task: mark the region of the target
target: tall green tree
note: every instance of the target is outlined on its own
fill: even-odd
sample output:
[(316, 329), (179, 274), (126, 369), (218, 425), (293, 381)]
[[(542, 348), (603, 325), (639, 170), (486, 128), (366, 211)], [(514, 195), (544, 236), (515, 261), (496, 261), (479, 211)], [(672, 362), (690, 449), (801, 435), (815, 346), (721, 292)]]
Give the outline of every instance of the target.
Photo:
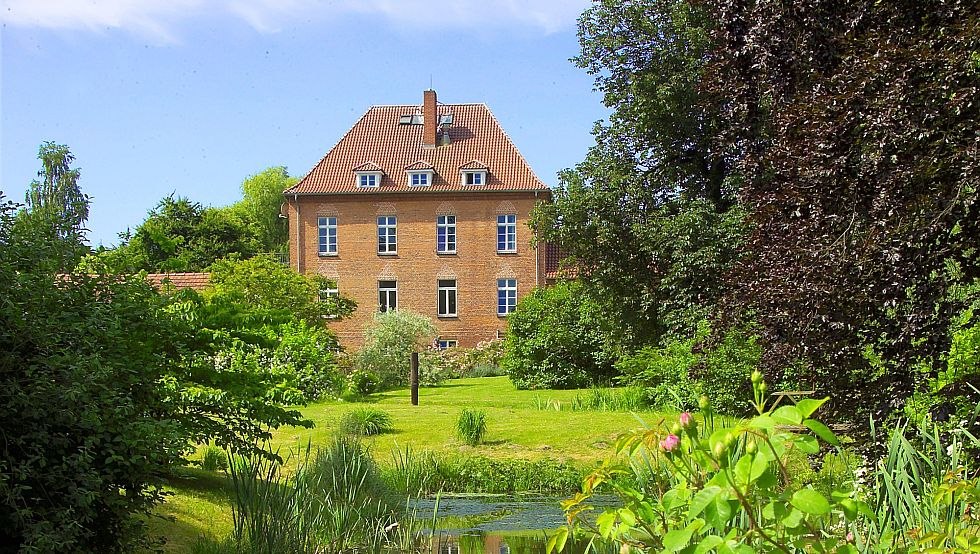
[(63, 271), (70, 269), (87, 250), (84, 244), (84, 226), (89, 214), (89, 198), (83, 194), (79, 185), (80, 169), (71, 167), (75, 159), (67, 145), (60, 145), (53, 142), (44, 142), (39, 148), (38, 157), (42, 166), (38, 173), (39, 179), (32, 181), (26, 195), (25, 206), (21, 213), (21, 218), (40, 220), (30, 225), (36, 232), (42, 230), (50, 232), (52, 240), (60, 241), (64, 247), (71, 247), (64, 251), (66, 258), (57, 261)]
[(585, 292), (604, 304), (606, 313), (617, 320), (631, 342), (638, 344), (656, 342), (664, 333), (693, 334), (698, 321), (706, 316), (721, 294), (722, 277), (735, 256), (742, 232), (742, 215), (736, 204), (735, 188), (731, 180), (729, 152), (714, 141), (721, 109), (719, 98), (703, 94), (699, 89), (712, 46), (713, 19), (702, 4), (675, 0), (649, 0), (621, 2), (601, 0), (585, 11), (579, 21), (580, 55), (573, 61), (596, 77), (596, 88), (603, 93), (604, 104), (613, 110), (607, 123), (595, 126), (596, 144), (581, 164), (560, 174), (553, 202), (537, 209), (532, 223), (542, 240), (559, 244), (586, 285)]
[(288, 232), (286, 220), (280, 216), (282, 203), (284, 202), (283, 192), (299, 180), (289, 176), (285, 167), (278, 166), (269, 168), (245, 179), (242, 184), (243, 199), (231, 207), (249, 226), (256, 238), (263, 252), (286, 252), (288, 248)]

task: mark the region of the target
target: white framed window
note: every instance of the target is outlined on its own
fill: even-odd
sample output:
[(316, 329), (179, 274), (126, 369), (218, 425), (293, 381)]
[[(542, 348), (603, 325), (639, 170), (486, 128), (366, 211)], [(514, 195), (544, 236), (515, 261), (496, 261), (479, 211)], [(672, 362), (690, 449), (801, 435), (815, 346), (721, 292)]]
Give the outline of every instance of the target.
[(324, 302), (331, 298), (339, 297), (339, 290), (338, 285), (334, 282), (330, 283), (327, 283), (324, 288), (320, 289), (319, 294), (319, 301)]
[[(335, 282), (327, 282), (322, 289), (319, 290), (319, 302), (330, 302), (332, 298), (339, 298), (339, 285)], [(326, 319), (333, 319), (337, 318), (337, 314), (329, 314), (324, 316)]]
[(430, 170), (424, 171), (412, 171), (408, 172), (408, 182), (409, 186), (428, 186), (432, 184), (434, 172)]
[(497, 316), (505, 316), (515, 310), (517, 301), (517, 279), (497, 279)]
[(397, 281), (378, 281), (379, 303), (379, 312), (386, 312), (390, 310), (397, 310)]
[(458, 341), (454, 339), (438, 339), (437, 344), (437, 348), (440, 350), (444, 350), (450, 348), (454, 348), (458, 346)]
[(321, 256), (337, 255), (337, 217), (317, 217), (318, 233), (318, 254)]
[(375, 188), (379, 186), (381, 179), (381, 172), (356, 172), (357, 186), (360, 188)]
[(396, 216), (380, 216), (377, 218), (378, 230), (378, 254), (397, 254), (397, 229)]
[(513, 253), (517, 251), (517, 233), (516, 214), (497, 215), (497, 251), (501, 253)]
[(476, 171), (462, 171), (462, 185), (482, 185), (486, 183), (486, 171), (482, 170)]
[(441, 215), (437, 217), (437, 253), (442, 254), (456, 254), (456, 215)]
[(440, 279), (437, 283), (438, 293), (438, 317), (457, 317), (457, 284), (455, 279), (447, 280)]

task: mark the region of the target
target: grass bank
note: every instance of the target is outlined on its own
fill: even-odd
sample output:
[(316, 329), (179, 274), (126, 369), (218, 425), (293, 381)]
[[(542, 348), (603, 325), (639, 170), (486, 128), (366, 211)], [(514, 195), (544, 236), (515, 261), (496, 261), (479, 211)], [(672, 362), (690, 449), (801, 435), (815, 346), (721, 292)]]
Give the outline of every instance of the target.
[[(313, 429), (285, 428), (274, 433), (273, 444), (284, 456), (298, 454), (309, 444), (315, 447), (328, 444), (339, 428), (343, 415), (353, 409), (367, 407), (383, 410), (392, 416), (392, 432), (362, 438), (379, 464), (389, 464), (407, 448), (417, 453), (428, 452), (442, 458), (474, 456), (494, 460), (518, 460), (562, 462), (586, 469), (604, 458), (618, 435), (626, 430), (639, 427), (637, 416), (627, 412), (542, 409), (542, 406), (567, 406), (589, 394), (589, 390), (547, 391), (522, 391), (515, 389), (506, 376), (452, 380), (441, 386), (421, 389), (419, 406), (410, 405), (410, 391), (405, 389), (373, 395), (362, 402), (323, 402), (304, 407), (302, 413), (316, 424)], [(153, 533), (168, 538), (167, 551), (186, 552), (202, 534), (223, 537), (231, 530), (230, 492), (226, 477), (190, 469), (172, 484), (173, 496), (155, 512), (170, 519), (151, 518)], [(487, 431), (482, 445), (469, 446), (456, 437), (456, 419), (464, 408), (484, 410), (487, 417)], [(653, 425), (661, 416), (656, 413), (644, 413), (639, 417)]]

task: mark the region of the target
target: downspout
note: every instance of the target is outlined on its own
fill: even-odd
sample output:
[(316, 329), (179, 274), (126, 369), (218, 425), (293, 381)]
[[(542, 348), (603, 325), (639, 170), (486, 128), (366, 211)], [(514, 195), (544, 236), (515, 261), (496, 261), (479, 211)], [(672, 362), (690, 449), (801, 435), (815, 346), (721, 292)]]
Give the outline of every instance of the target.
[(298, 195), (294, 193), (293, 197), (296, 210), (296, 238), (297, 266), (296, 268), (298, 273), (301, 273), (301, 246), (300, 242), (301, 236), (301, 229), (300, 206), (298, 202)]

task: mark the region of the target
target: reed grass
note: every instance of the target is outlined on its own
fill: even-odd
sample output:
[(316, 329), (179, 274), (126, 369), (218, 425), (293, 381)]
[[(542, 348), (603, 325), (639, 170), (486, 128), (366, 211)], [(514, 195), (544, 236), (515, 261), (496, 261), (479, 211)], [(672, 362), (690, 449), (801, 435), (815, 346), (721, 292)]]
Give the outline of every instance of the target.
[(583, 392), (576, 393), (572, 399), (564, 402), (549, 398), (545, 398), (535, 395), (531, 403), (535, 409), (545, 411), (602, 412), (636, 412), (650, 410), (643, 389), (638, 387), (629, 387), (621, 389), (615, 389), (594, 387)]
[(464, 408), (459, 415), (456, 424), (457, 435), (462, 441), (471, 446), (476, 446), (482, 442), (487, 429), (486, 411)]
[(327, 448), (306, 450), (304, 457), (297, 461), (295, 473), (283, 472), (283, 465), (267, 458), (251, 455), (233, 457), (231, 467), (233, 533), (226, 539), (201, 539), (194, 547), (194, 552), (207, 553), (242, 552), (247, 553), (303, 553), (380, 552), (394, 548), (403, 552), (422, 550), (424, 534), (422, 521), (394, 501), (396, 497), (385, 484), (377, 467), (364, 446), (354, 438), (339, 436)]
[(357, 408), (345, 413), (341, 418), (339, 427), (341, 432), (349, 435), (360, 436), (369, 436), (378, 435), (390, 432), (394, 429), (392, 416), (388, 412), (374, 408)]

